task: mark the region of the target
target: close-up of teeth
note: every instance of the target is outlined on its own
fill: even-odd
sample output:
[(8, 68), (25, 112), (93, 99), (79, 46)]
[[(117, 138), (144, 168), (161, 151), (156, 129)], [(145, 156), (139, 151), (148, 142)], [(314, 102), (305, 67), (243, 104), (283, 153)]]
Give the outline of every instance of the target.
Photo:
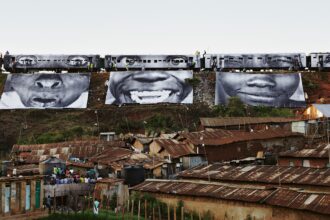
[(162, 90), (160, 91), (132, 91), (130, 92), (131, 98), (134, 102), (142, 104), (147, 103), (155, 103), (162, 102), (167, 99), (168, 99), (172, 91), (168, 90)]

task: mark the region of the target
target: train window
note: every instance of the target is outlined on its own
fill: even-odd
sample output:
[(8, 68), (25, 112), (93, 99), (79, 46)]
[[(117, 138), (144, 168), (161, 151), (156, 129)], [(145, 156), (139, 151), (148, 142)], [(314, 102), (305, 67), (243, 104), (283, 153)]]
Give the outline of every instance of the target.
[(154, 63), (157, 63), (157, 60), (154, 60)]
[(315, 59), (318, 57), (315, 57), (317, 56), (313, 57)]
[(143, 59), (143, 63), (146, 63), (148, 61), (144, 60)]
[(162, 60), (159, 60), (157, 61), (162, 62)]
[(233, 60), (235, 58), (231, 57), (230, 56), (229, 60)]
[(120, 61), (121, 60), (117, 59), (117, 63), (120, 63)]
[(289, 58), (289, 60), (293, 58), (289, 57), (287, 57), (288, 60)]
[(272, 58), (273, 57), (268, 57), (268, 60), (271, 60)]
[(166, 62), (166, 60), (163, 60), (163, 62)]
[(252, 57), (248, 57), (248, 59), (252, 60), (254, 58)]
[(221, 56), (220, 60), (224, 60), (223, 56), (222, 58)]
[(183, 60), (180, 60), (180, 63), (183, 63)]
[(46, 61), (50, 62), (50, 60), (48, 60)]
[(143, 60), (138, 60), (138, 63), (141, 63), (142, 61)]
[(238, 58), (241, 60), (243, 60), (243, 58), (241, 57)]
[(183, 62), (188, 63), (188, 61), (186, 60)]
[(151, 63), (151, 60), (148, 60), (148, 63)]
[(259, 60), (263, 59), (261, 58), (263, 57), (258, 57)]
[(112, 57), (112, 60), (115, 61), (116, 59), (116, 57)]

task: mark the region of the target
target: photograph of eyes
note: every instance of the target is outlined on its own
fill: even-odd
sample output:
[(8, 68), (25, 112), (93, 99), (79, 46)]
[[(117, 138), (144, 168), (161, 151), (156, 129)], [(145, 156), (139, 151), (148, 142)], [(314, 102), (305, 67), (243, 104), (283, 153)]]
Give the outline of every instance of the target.
[(305, 98), (302, 84), (301, 73), (275, 74), (255, 73), (251, 74), (245, 73), (223, 72), (216, 72), (216, 91), (215, 104), (228, 104), (229, 97), (239, 97), (243, 103), (254, 106), (258, 106), (287, 107), (305, 107)]
[(37, 73), (39, 74), (12, 74), (8, 75), (3, 93), (0, 100), (0, 109), (13, 109), (36, 108), (87, 108), (88, 92), (90, 80), (90, 74), (86, 73), (77, 73), (55, 74)]
[(142, 104), (165, 103), (185, 103), (189, 104), (193, 103), (193, 91), (192, 86), (187, 83), (185, 79), (191, 79), (193, 76), (192, 71), (128, 71), (124, 72), (111, 72), (109, 81), (109, 85), (106, 98), (106, 104), (116, 104), (135, 103)]

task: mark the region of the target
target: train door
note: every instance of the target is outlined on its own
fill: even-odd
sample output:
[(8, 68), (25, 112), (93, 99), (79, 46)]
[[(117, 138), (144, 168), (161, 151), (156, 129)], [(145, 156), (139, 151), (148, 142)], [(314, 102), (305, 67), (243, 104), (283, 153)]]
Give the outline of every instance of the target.
[(319, 68), (323, 68), (324, 63), (323, 56), (324, 55), (319, 55), (318, 60), (319, 66), (318, 64)]

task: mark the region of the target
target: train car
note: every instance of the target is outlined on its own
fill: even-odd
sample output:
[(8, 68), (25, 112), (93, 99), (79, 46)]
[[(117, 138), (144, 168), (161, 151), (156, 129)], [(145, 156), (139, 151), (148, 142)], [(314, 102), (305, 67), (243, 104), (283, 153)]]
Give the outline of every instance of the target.
[(164, 69), (169, 69), (173, 70), (180, 69), (200, 69), (200, 60), (198, 56), (190, 55), (106, 55), (104, 63), (105, 63), (105, 68), (107, 71), (114, 70), (123, 70), (127, 69), (132, 70), (138, 70), (143, 69), (147, 70)]
[(317, 68), (318, 69), (329, 69), (330, 67), (330, 52), (326, 52), (324, 53), (311, 53), (310, 56), (311, 61), (310, 66), (313, 69)]
[(4, 57), (4, 67), (6, 71), (13, 72), (30, 72), (41, 71), (43, 70), (61, 72), (61, 71), (76, 72), (85, 72), (96, 71), (101, 68), (100, 59), (100, 55), (11, 55), (6, 53)]
[(302, 69), (306, 67), (306, 55), (303, 53), (283, 53), (279, 54), (206, 54), (204, 58), (205, 58), (205, 68), (208, 69), (247, 69), (256, 69), (260, 70), (261, 69)]

